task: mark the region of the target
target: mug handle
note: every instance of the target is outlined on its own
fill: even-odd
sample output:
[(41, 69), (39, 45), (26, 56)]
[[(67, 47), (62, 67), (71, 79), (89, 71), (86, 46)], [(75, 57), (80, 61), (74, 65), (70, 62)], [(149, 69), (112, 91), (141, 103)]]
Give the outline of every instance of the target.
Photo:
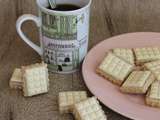
[(29, 14), (25, 14), (25, 15), (20, 16), (17, 21), (16, 24), (16, 28), (19, 35), (23, 41), (24, 41), (32, 48), (41, 56), (42, 56), (43, 52), (42, 53), (42, 48), (35, 44), (23, 33), (21, 28), (23, 23), (26, 21), (30, 20), (35, 22), (38, 28), (39, 26), (40, 28), (41, 24), (40, 19), (37, 17), (33, 15)]

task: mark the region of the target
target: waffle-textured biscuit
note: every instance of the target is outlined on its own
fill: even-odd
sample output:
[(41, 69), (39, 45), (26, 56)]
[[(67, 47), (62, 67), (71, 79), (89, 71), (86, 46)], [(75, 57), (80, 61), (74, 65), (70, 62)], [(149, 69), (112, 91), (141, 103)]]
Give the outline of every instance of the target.
[(31, 65), (27, 66), (23, 66), (22, 68), (23, 82), (23, 88), (24, 96), (31, 96), (44, 93), (48, 92), (49, 87), (49, 83), (48, 74), (47, 64), (43, 63), (39, 63)]
[(136, 64), (140, 64), (148, 62), (155, 60), (156, 60), (160, 59), (160, 48), (156, 47), (148, 47), (144, 48), (135, 48), (134, 51), (136, 58)]
[(143, 94), (147, 92), (145, 91), (147, 91), (149, 87), (155, 79), (154, 75), (149, 71), (133, 71), (129, 76), (125, 82), (123, 84), (120, 89), (122, 92), (128, 93)]
[(112, 50), (114, 54), (121, 58), (125, 60), (131, 64), (134, 64), (134, 55), (132, 49), (126, 48), (115, 48)]
[(160, 60), (156, 60), (158, 61), (155, 61), (147, 63), (144, 64), (145, 69), (149, 70), (155, 75), (156, 79), (156, 80), (160, 80)]
[(122, 83), (129, 74), (134, 68), (134, 65), (131, 64), (121, 59), (115, 55), (111, 53), (108, 53), (106, 57), (104, 59), (100, 65), (97, 69), (96, 71), (102, 76), (116, 84), (121, 85)]
[(22, 89), (22, 74), (21, 69), (17, 68), (15, 69), (14, 70), (14, 71), (10, 80), (9, 84), (10, 88), (15, 89)]
[(91, 97), (93, 98), (89, 98), (86, 100), (81, 102), (74, 105), (74, 115), (76, 119), (77, 120), (107, 120), (107, 118), (99, 103), (95, 97)]
[(146, 104), (150, 106), (156, 107), (160, 107), (160, 81), (155, 81), (151, 86), (149, 91), (148, 92), (146, 96)]
[(59, 104), (59, 111), (61, 114), (64, 113), (72, 113), (73, 111), (73, 106), (74, 104), (79, 103), (79, 102), (87, 99), (87, 93), (84, 91), (69, 91), (65, 92), (60, 92), (59, 95), (59, 102), (58, 100)]

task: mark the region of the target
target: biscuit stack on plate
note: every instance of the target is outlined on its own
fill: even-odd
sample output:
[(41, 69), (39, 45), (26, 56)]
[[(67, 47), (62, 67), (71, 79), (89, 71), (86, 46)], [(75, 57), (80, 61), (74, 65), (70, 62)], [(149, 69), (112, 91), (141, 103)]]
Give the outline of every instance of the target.
[(144, 47), (142, 48), (115, 48), (109, 51), (103, 60), (97, 68), (96, 70), (98, 74), (111, 82), (120, 86), (120, 90), (124, 93), (135, 94), (144, 94), (146, 95), (145, 100), (147, 105), (153, 106), (156, 107), (160, 107), (160, 91), (159, 87), (160, 85), (160, 47)]
[(134, 67), (134, 65), (124, 60), (112, 53), (108, 53), (106, 57), (105, 57), (103, 61), (100, 65), (97, 70), (98, 73), (111, 81), (116, 84), (121, 85), (125, 79), (133, 69)]
[(146, 104), (150, 106), (156, 107), (160, 107), (160, 81), (155, 81), (151, 86), (146, 96)]
[(39, 95), (37, 94), (47, 93), (49, 88), (49, 84), (48, 73), (47, 64), (43, 63), (39, 63), (35, 64), (27, 66), (22, 66), (22, 68), (21, 69), (17, 68), (15, 69), (11, 78), (9, 84), (12, 89), (22, 89), (23, 91), (24, 96), (28, 97), (30, 96)]

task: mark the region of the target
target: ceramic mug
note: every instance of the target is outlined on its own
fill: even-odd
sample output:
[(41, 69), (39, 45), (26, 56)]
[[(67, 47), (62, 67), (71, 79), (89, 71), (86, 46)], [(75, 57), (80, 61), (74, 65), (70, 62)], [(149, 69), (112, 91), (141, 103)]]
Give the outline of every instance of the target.
[[(39, 9), (39, 17), (29, 14), (22, 15), (17, 21), (16, 26), (17, 31), (21, 38), (40, 55), (43, 61), (48, 64), (49, 71), (59, 73), (71, 73), (77, 71), (79, 67), (87, 52), (88, 45), (89, 31), (89, 22), (90, 10), (91, 0), (57, 0), (55, 4), (70, 4), (75, 5), (80, 7), (81, 8), (76, 10), (70, 11), (57, 11), (46, 8), (50, 6), (49, 5), (48, 0), (37, 0), (37, 4)], [(23, 23), (29, 20), (31, 20), (35, 22), (39, 29), (40, 37), (40, 47), (35, 44), (22, 32), (21, 28)]]

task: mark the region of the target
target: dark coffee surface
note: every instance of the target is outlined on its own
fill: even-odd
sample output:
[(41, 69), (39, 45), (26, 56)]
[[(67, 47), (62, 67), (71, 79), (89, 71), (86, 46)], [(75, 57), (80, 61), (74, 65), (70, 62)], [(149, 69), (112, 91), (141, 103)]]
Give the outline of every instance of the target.
[(70, 4), (59, 4), (55, 6), (57, 7), (53, 9), (49, 6), (48, 9), (59, 11), (70, 11), (79, 9), (82, 8), (76, 5)]

